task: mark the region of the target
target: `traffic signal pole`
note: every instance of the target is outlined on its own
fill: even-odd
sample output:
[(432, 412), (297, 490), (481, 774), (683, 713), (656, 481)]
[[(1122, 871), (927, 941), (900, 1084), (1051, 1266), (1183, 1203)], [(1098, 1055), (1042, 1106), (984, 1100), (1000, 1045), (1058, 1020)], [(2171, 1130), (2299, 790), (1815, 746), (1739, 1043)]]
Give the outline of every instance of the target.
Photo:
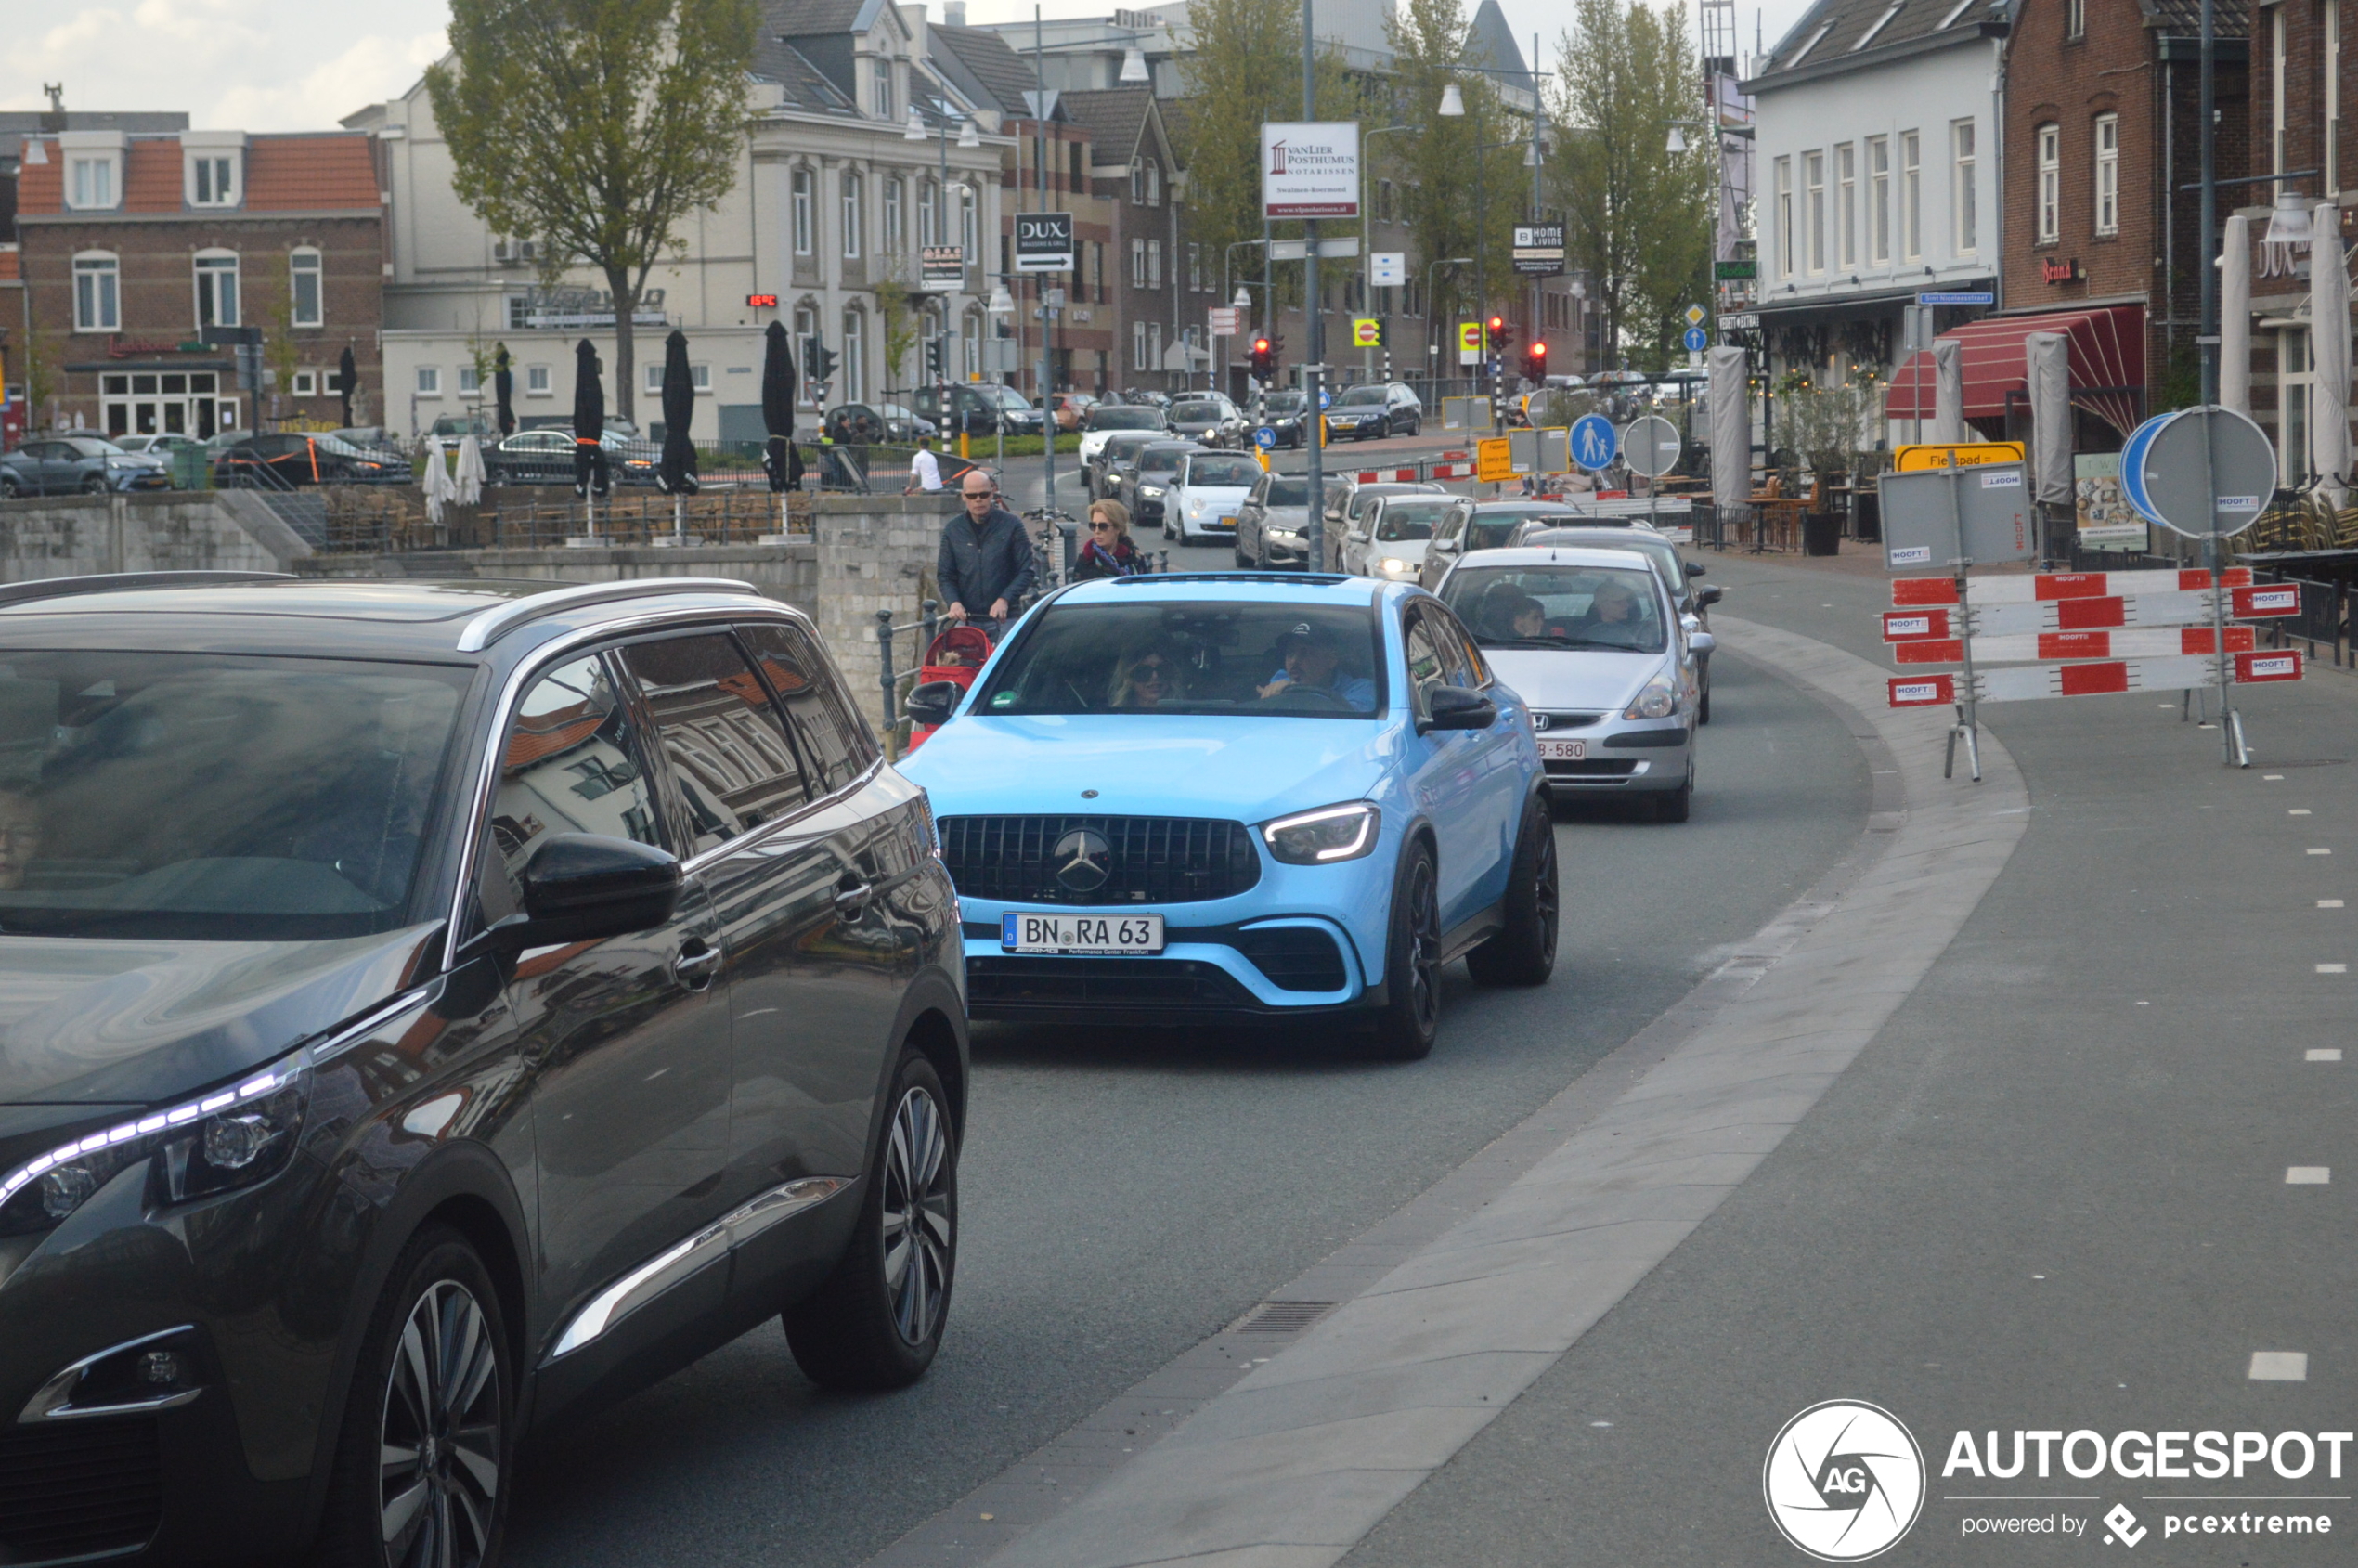
[[(1308, 571), (1323, 571), (1325, 566), (1323, 500), (1323, 422), (1320, 386), (1323, 359), (1323, 325), (1318, 289), (1318, 223), (1306, 220), (1305, 277), (1306, 359), (1302, 367), (1305, 399), (1302, 418), (1309, 423), (1305, 447), (1308, 456), (1305, 503)], [(1302, 0), (1302, 51), (1303, 120), (1315, 120), (1315, 51), (1312, 0)]]

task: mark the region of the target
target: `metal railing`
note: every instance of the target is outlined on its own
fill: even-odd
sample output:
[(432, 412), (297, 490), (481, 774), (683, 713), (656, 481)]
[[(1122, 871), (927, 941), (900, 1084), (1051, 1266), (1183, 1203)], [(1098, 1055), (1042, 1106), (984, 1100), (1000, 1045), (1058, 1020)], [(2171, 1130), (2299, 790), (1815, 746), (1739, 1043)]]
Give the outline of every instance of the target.
[(386, 554), (445, 550), (550, 548), (584, 536), (612, 545), (645, 545), (675, 538), (675, 527), (701, 543), (737, 544), (810, 533), (813, 498), (809, 492), (789, 492), (783, 499), (762, 487), (705, 491), (693, 497), (670, 498), (634, 488), (588, 501), (551, 486), (545, 496), (521, 487), (493, 489), (476, 506), (445, 505), (439, 520), (428, 516), (420, 491), (408, 486), (345, 485), (320, 487), (326, 504), (325, 553)]

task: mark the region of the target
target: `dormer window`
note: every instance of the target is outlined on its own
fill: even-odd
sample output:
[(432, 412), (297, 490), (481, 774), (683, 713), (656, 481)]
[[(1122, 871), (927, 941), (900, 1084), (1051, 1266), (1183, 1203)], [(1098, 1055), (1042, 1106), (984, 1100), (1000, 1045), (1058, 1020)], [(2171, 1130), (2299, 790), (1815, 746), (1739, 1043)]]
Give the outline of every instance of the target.
[(125, 139), (122, 132), (62, 132), (58, 137), (64, 168), (64, 189), (67, 208), (77, 211), (110, 210), (120, 207), (123, 187), (123, 173)]
[(181, 132), (184, 166), (184, 201), (192, 208), (231, 208), (242, 203), (242, 168), (246, 138), (242, 132)]
[(70, 162), (70, 205), (78, 209), (110, 208), (117, 204), (116, 161), (110, 156), (75, 158)]
[(894, 90), (892, 62), (888, 59), (879, 58), (872, 61), (872, 82), (873, 113), (877, 119), (889, 120), (895, 119)]
[(225, 156), (207, 156), (191, 160), (191, 204), (199, 206), (225, 206), (234, 204), (234, 160)]

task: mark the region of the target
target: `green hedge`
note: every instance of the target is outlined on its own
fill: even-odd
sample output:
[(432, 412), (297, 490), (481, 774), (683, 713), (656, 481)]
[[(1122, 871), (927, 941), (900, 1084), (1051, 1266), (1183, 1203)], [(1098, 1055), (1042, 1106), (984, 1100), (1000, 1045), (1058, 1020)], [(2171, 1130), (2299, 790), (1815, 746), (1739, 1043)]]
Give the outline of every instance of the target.
[[(1043, 456), (1043, 445), (1041, 436), (1006, 436), (1004, 448), (1006, 458)], [(990, 461), (1000, 449), (996, 437), (977, 434), (968, 438), (968, 449), (973, 460)], [(1080, 437), (1078, 433), (1060, 433), (1056, 438), (1056, 451), (1060, 454), (1070, 453), (1077, 454)], [(952, 436), (946, 449), (953, 452), (957, 450), (956, 438)]]

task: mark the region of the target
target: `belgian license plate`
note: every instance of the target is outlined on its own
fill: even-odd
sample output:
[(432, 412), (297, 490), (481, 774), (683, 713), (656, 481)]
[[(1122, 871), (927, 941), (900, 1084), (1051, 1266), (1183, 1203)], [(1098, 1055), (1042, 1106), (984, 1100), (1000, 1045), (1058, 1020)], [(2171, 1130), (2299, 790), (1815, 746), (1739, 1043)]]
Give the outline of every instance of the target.
[(1160, 953), (1164, 948), (1164, 917), (1158, 914), (1107, 915), (1009, 913), (1003, 915), (1003, 950), (1015, 952), (1085, 955), (1133, 955)]
[(1579, 760), (1585, 758), (1587, 743), (1583, 740), (1543, 739), (1537, 741), (1539, 755), (1543, 760)]

